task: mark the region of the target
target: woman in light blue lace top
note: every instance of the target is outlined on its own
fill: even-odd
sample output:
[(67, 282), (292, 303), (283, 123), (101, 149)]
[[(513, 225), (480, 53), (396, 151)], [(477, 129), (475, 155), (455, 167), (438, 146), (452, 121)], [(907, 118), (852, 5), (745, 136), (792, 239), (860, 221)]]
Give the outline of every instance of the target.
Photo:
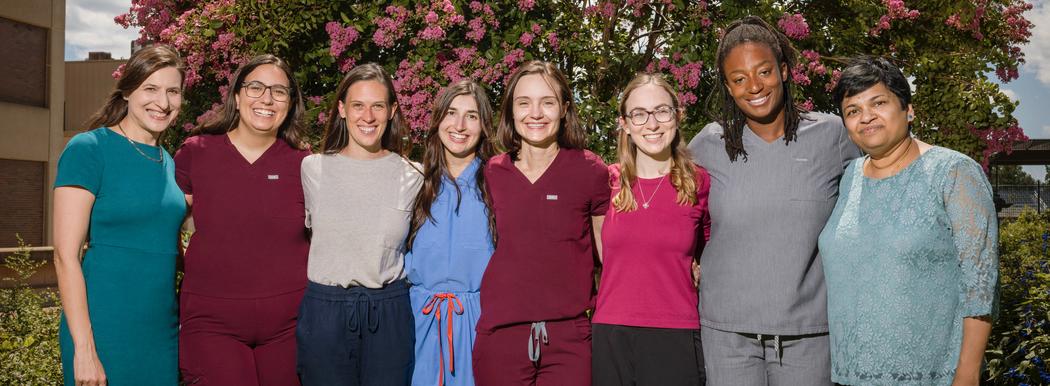
[(846, 68), (833, 94), (851, 139), (869, 155), (852, 161), (842, 177), (838, 202), (818, 241), (827, 283), (833, 381), (845, 385), (976, 385), (996, 306), (998, 273), (997, 222), (990, 186), (980, 166), (967, 156), (952, 150), (923, 143), (909, 135), (909, 124), (913, 117), (909, 87), (901, 71), (884, 59), (862, 58)]

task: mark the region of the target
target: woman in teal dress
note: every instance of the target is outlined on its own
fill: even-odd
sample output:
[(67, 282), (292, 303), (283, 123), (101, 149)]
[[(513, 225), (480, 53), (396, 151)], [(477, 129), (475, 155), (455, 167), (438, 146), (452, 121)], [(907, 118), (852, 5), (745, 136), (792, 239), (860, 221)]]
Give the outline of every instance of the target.
[(884, 59), (862, 57), (845, 69), (832, 95), (852, 140), (869, 155), (852, 161), (841, 178), (838, 202), (818, 241), (827, 284), (833, 382), (854, 385), (978, 385), (980, 368), (996, 308), (998, 269), (997, 246), (997, 221), (990, 184), (978, 163), (956, 151), (926, 144), (908, 134), (913, 115), (909, 85), (900, 70)]
[[(178, 53), (167, 46), (151, 46), (132, 54), (105, 105), (93, 116), (88, 127), (94, 129), (77, 135), (70, 140), (59, 161), (54, 193), (54, 255), (63, 312), (59, 335), (65, 384), (81, 386), (174, 385), (178, 384), (177, 347), (177, 308), (175, 300), (175, 262), (177, 255), (179, 229), (185, 215), (185, 197), (174, 181), (174, 162), (158, 142), (159, 137), (174, 121), (181, 107), (184, 70)], [(89, 246), (81, 261), (79, 252), (86, 238)]]

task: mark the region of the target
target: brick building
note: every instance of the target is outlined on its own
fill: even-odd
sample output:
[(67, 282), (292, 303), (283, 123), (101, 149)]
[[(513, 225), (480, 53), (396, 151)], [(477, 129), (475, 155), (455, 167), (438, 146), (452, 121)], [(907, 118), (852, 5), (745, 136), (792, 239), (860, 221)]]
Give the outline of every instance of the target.
[(0, 12), (0, 51), (4, 55), (0, 60), (0, 114), (0, 248), (16, 246), (15, 233), (19, 233), (29, 243), (37, 246), (50, 245), (50, 186), (54, 178), (58, 158), (66, 142), (63, 132), (65, 67), (64, 62), (65, 0), (5, 0)]

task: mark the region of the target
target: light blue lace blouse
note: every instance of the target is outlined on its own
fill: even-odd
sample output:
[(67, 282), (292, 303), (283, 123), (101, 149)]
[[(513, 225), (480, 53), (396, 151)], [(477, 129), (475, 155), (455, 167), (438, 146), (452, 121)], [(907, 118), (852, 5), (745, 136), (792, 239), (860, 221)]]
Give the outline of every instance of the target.
[(883, 179), (866, 178), (861, 170), (865, 156), (852, 161), (842, 177), (837, 204), (819, 239), (827, 285), (833, 381), (841, 384), (864, 385), (950, 385), (960, 356), (963, 317), (995, 314), (998, 281), (997, 222), (990, 185), (978, 164), (962, 153), (934, 146), (897, 174)]

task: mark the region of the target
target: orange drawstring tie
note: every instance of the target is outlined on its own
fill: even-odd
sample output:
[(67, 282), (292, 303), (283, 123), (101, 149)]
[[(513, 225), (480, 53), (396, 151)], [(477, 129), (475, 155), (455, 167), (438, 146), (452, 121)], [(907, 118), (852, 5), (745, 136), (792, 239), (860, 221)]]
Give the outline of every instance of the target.
[[(453, 313), (462, 315), (464, 311), (462, 304), (456, 295), (452, 293), (440, 293), (432, 296), (422, 310), (422, 315), (428, 315), (433, 312), (437, 321), (438, 327), (438, 331), (441, 331), (442, 326), (441, 303), (447, 303), (446, 319), (450, 374), (454, 374), (455, 370), (454, 359), (454, 339), (452, 317)], [(442, 343), (439, 337), (439, 386), (444, 385), (443, 377), (444, 373), (444, 351), (441, 347)]]

